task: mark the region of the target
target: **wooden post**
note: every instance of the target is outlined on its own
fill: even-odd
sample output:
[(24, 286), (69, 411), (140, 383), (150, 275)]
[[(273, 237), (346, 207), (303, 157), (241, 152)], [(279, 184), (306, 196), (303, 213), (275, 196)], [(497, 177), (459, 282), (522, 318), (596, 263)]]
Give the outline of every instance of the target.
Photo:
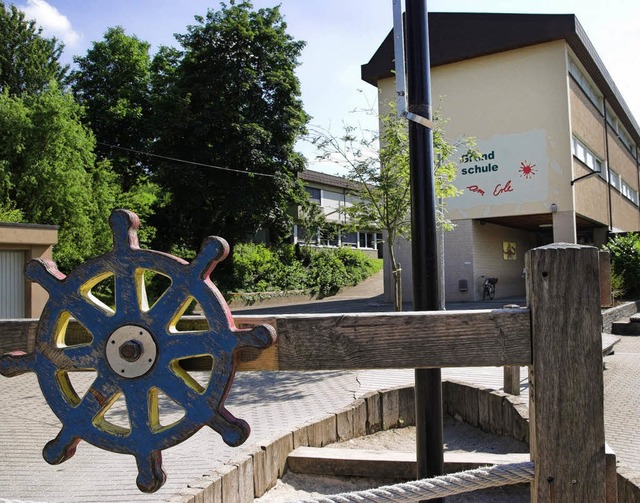
[(535, 463), (535, 479), (531, 486), (531, 500), (535, 502), (604, 502), (606, 497), (603, 383), (601, 343), (601, 325), (598, 254), (597, 248), (563, 243), (554, 244), (528, 251), (526, 258), (528, 276), (527, 290), (531, 313), (533, 363), (530, 367), (530, 442), (532, 459)]
[(513, 395), (520, 395), (520, 366), (504, 366), (503, 369), (503, 386), (504, 392)]
[(603, 250), (599, 252), (600, 282), (600, 291), (601, 307), (611, 307), (613, 304), (612, 285), (611, 278), (611, 272), (610, 251)]

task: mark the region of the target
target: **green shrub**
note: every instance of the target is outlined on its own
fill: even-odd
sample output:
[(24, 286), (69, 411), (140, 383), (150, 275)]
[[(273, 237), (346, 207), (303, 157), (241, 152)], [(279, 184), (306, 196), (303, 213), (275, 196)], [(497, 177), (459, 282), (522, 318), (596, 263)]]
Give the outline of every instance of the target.
[(337, 256), (334, 250), (319, 250), (311, 256), (308, 284), (310, 288), (321, 296), (327, 296), (335, 294), (341, 287), (352, 283), (350, 277), (344, 264)]
[(279, 269), (282, 265), (277, 256), (262, 244), (247, 244), (239, 243), (234, 247), (233, 256), (233, 262), (232, 283), (235, 288), (247, 291), (246, 289), (249, 285), (252, 291), (267, 291), (275, 284)]
[(335, 250), (336, 257), (343, 263), (351, 280), (351, 284), (357, 284), (368, 277), (375, 272), (375, 262), (365, 254), (352, 248), (342, 247)]
[(614, 272), (612, 272), (611, 277), (611, 283), (612, 297), (616, 300), (623, 298), (625, 294), (624, 283), (622, 277)]
[(261, 244), (239, 244), (234, 247), (232, 279), (230, 287), (237, 292), (251, 292), (309, 290), (321, 296), (333, 295), (342, 287), (356, 284), (381, 269), (381, 261), (369, 258), (362, 252), (348, 248), (326, 249), (316, 249), (291, 245), (283, 245), (272, 250)]
[(627, 296), (637, 296), (640, 292), (640, 237), (636, 234), (630, 233), (625, 235), (617, 235), (609, 240), (604, 248), (610, 252), (613, 277), (618, 276), (617, 281), (622, 283), (617, 285), (619, 290), (623, 290)]

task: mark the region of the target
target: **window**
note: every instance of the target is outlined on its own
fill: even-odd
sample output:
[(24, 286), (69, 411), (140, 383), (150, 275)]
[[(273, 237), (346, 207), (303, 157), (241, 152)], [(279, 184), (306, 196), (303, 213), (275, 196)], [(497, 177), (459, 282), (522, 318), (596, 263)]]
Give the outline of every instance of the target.
[(635, 145), (632, 141), (624, 128), (621, 124), (619, 120), (610, 108), (607, 105), (607, 122), (611, 129), (625, 146), (629, 151), (634, 158), (637, 157)]
[(377, 246), (377, 241), (381, 238), (379, 233), (369, 232), (359, 232), (359, 247), (362, 248), (375, 249)]
[(594, 104), (599, 111), (603, 112), (603, 101), (596, 87), (592, 85), (583, 72), (578, 67), (572, 59), (569, 59), (569, 73), (575, 80), (579, 86), (592, 103)]
[(305, 187), (305, 189), (309, 196), (310, 200), (319, 204), (321, 203), (321, 189), (310, 187)]
[(344, 246), (357, 247), (358, 245), (358, 233), (354, 232), (348, 232), (350, 233), (346, 233), (342, 234), (342, 245)]
[(310, 244), (317, 245), (318, 241), (318, 237), (317, 233), (310, 233), (307, 229), (302, 226), (297, 226), (297, 241)]
[[(572, 146), (572, 154), (588, 167), (592, 170), (598, 172), (602, 172), (602, 168), (603, 164), (601, 160), (587, 147), (577, 139), (578, 138), (573, 137)], [(607, 176), (605, 174), (603, 177)]]
[(610, 184), (615, 188), (620, 191), (621, 189), (621, 183), (620, 185), (621, 180), (620, 175), (614, 171), (610, 169)]
[(636, 205), (638, 205), (638, 192), (634, 190), (623, 180), (622, 179), (621, 186), (621, 192), (624, 197), (628, 199)]

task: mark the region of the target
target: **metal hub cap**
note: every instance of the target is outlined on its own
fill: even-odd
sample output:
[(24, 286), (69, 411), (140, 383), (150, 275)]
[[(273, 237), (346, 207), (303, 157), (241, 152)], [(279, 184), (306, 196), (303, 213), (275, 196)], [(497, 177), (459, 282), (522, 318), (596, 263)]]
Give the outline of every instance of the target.
[(126, 378), (133, 378), (141, 376), (148, 372), (155, 362), (157, 353), (156, 344), (150, 333), (145, 329), (141, 327), (133, 325), (126, 325), (119, 328), (112, 333), (107, 342), (106, 349), (106, 357), (111, 369), (119, 375)]

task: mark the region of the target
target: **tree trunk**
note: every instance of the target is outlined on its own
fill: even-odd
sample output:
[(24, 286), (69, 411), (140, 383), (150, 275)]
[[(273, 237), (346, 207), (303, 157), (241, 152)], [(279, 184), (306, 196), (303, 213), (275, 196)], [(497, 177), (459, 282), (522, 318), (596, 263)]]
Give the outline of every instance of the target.
[(391, 265), (393, 286), (394, 304), (394, 310), (398, 312), (403, 311), (402, 290), (402, 270), (396, 259), (394, 247), (395, 239), (389, 238), (388, 243), (389, 256)]

